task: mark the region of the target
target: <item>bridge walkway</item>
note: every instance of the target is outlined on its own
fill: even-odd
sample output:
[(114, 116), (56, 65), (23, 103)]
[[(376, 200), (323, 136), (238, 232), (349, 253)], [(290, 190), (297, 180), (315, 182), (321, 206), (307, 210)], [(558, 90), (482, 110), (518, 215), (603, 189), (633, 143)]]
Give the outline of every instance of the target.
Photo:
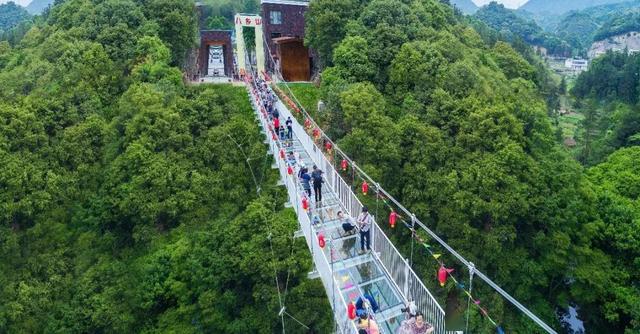
[[(444, 311), (377, 224), (373, 224), (371, 231), (371, 252), (360, 253), (359, 235), (346, 235), (342, 228), (343, 221), (336, 216), (341, 211), (354, 222), (363, 205), (322, 151), (282, 102), (278, 100), (276, 104), (280, 114), (281, 124), (291, 115), (294, 135), (292, 141), (280, 140), (273, 131), (269, 117), (262, 107), (255, 83), (247, 82), (250, 98), (270, 151), (275, 160), (274, 167), (279, 170), (282, 184), (286, 187), (289, 197), (289, 205), (296, 211), (300, 227), (299, 235), (305, 237), (315, 265), (315, 275), (321, 279), (333, 309), (339, 332), (346, 333), (357, 333), (356, 323), (348, 318), (348, 305), (366, 294), (373, 296), (380, 308), (372, 314), (382, 333), (395, 333), (405, 316), (401, 310), (410, 300), (425, 314), (425, 319), (435, 327), (434, 333), (445, 334)], [(296, 173), (304, 165), (310, 169), (314, 164), (324, 171), (325, 182), (321, 202), (316, 204), (312, 196), (308, 200), (308, 209), (303, 206), (303, 198), (308, 198)], [(285, 157), (290, 152), (294, 152), (297, 159), (291, 170)], [(326, 245), (320, 248), (319, 235), (324, 237)]]

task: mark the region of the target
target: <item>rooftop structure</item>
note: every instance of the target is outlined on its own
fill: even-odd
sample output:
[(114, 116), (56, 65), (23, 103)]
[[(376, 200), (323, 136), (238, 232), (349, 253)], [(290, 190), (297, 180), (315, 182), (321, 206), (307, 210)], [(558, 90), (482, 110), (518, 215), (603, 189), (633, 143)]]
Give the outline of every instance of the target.
[(264, 33), (268, 48), (268, 53), (267, 58), (273, 57), (277, 70), (282, 73), (284, 81), (306, 81), (310, 80), (314, 66), (314, 53), (304, 46), (305, 26), (305, 20), (304, 15), (308, 8), (308, 1), (296, 0), (261, 0), (261, 10), (264, 21)]

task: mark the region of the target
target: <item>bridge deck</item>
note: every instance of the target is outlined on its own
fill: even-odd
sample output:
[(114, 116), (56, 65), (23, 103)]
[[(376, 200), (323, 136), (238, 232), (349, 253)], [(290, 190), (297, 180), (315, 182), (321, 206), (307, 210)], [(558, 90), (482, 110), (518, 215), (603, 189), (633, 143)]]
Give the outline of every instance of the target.
[[(365, 293), (375, 297), (380, 309), (373, 315), (384, 333), (394, 333), (404, 317), (400, 310), (404, 305), (401, 293), (393, 285), (389, 278), (382, 269), (382, 264), (371, 252), (360, 254), (360, 238), (358, 234), (346, 235), (341, 224), (347, 220), (339, 220), (337, 216), (338, 211), (346, 212), (346, 209), (334, 191), (329, 187), (323, 187), (322, 201), (320, 205), (315, 202), (314, 196), (311, 196), (314, 209), (308, 212), (309, 217), (313, 223), (315, 215), (321, 223), (314, 225), (316, 232), (323, 233), (329, 245), (323, 249), (324, 254), (332, 268), (334, 278), (337, 283), (345, 301), (355, 301)], [(305, 166), (311, 167), (313, 164), (311, 159), (300, 143), (298, 139), (294, 137), (293, 146), (286, 148), (287, 153), (293, 151), (298, 154)], [(296, 179), (296, 189), (302, 189), (302, 184)]]
[[(297, 234), (304, 236), (310, 249), (318, 275), (321, 279), (331, 303), (341, 333), (357, 333), (355, 323), (347, 318), (347, 305), (365, 294), (373, 296), (379, 305), (379, 310), (372, 315), (380, 327), (381, 333), (394, 333), (405, 317), (401, 310), (407, 301), (413, 300), (424, 314), (427, 320), (435, 326), (435, 333), (444, 333), (444, 312), (379, 227), (375, 223), (371, 231), (372, 252), (360, 253), (360, 235), (346, 235), (342, 228), (342, 223), (336, 215), (340, 211), (352, 219), (359, 213), (362, 205), (346, 183), (342, 179), (314, 142), (282, 103), (278, 101), (277, 105), (283, 125), (287, 117), (291, 116), (294, 123), (294, 138), (290, 141), (283, 141), (276, 139), (270, 127), (270, 120), (260, 106), (259, 99), (253, 87), (249, 85), (251, 99), (259, 121), (266, 135), (270, 150), (276, 161), (274, 165), (280, 172), (283, 184), (287, 189), (291, 206), (297, 213), (301, 231)], [(310, 169), (314, 164), (324, 171), (326, 183), (324, 184), (321, 203), (315, 203), (313, 194), (310, 198), (311, 207), (307, 210), (302, 209), (301, 201), (306, 195), (296, 173), (303, 164)], [(282, 149), (285, 153), (294, 152), (297, 158), (293, 175), (287, 174), (287, 162), (279, 157)], [(327, 245), (323, 248), (319, 248), (317, 236), (320, 232), (324, 235)]]

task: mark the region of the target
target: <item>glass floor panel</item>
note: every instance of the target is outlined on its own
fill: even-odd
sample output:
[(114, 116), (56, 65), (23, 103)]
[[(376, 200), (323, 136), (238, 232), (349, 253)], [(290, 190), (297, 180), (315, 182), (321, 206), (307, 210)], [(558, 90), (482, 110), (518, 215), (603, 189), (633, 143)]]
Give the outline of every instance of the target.
[(381, 311), (397, 306), (402, 303), (395, 293), (389, 282), (386, 280), (380, 280), (369, 284), (361, 286), (363, 293), (369, 294), (375, 298), (379, 305)]
[(341, 290), (353, 288), (356, 284), (360, 284), (371, 281), (378, 278), (383, 277), (383, 273), (373, 261), (364, 263), (352, 267), (335, 272), (334, 276), (339, 285)]
[(402, 314), (395, 317), (389, 319), (379, 324), (383, 333), (395, 333), (405, 319), (405, 316), (406, 315)]
[(349, 259), (358, 256), (357, 252), (357, 248), (355, 246), (357, 241), (356, 238), (351, 238), (349, 239), (340, 239), (332, 241), (333, 247), (325, 247), (324, 252), (328, 259), (331, 259), (331, 262), (337, 262)]

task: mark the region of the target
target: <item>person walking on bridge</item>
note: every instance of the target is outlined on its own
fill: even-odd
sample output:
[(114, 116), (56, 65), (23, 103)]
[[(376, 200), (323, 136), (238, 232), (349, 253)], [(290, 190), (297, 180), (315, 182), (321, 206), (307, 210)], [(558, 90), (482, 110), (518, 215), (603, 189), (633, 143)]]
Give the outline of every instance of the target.
[(287, 128), (287, 139), (291, 140), (293, 138), (293, 134), (292, 123), (291, 117), (288, 117), (285, 123)]
[(311, 175), (313, 180), (313, 185), (315, 196), (316, 203), (318, 203), (322, 201), (322, 184), (324, 183), (323, 176), (323, 171), (319, 169), (318, 169), (316, 165), (313, 165), (313, 170)]
[(302, 168), (300, 173), (300, 177), (303, 187), (304, 191), (307, 193), (310, 198), (311, 196), (311, 187), (310, 182), (312, 178), (311, 177), (308, 173), (308, 169), (306, 168)]
[(279, 130), (280, 126), (280, 122), (279, 118), (274, 115), (273, 123), (274, 129), (277, 133)]
[(373, 223), (373, 216), (368, 213), (368, 207), (364, 206), (363, 205), (362, 212), (358, 217), (357, 220), (360, 232), (361, 253), (371, 250), (370, 245), (370, 230)]

